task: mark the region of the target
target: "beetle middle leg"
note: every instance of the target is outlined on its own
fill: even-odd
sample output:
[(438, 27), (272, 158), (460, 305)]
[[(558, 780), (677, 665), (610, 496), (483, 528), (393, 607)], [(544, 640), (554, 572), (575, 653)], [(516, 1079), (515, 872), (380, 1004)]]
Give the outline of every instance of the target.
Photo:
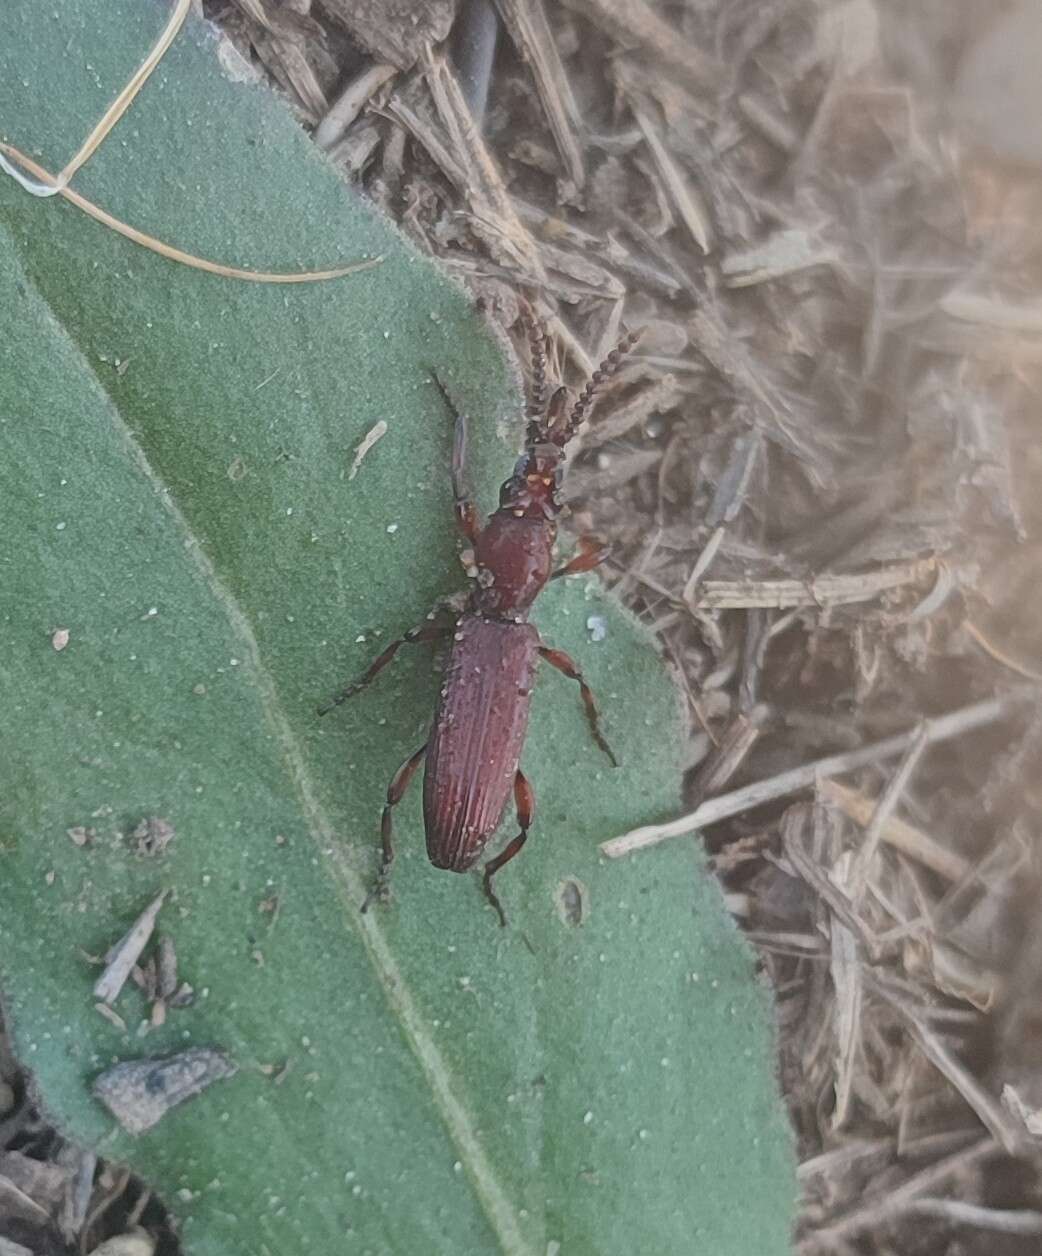
[(424, 624), (409, 630), (400, 638), (393, 642), (377, 657), (358, 681), (351, 682), (317, 711), (320, 716), (325, 714), (362, 690), (389, 664), (403, 644), (428, 642), (440, 639), (448, 635), (451, 627), (444, 625)]
[(427, 751), (425, 744), (401, 764), (388, 787), (387, 798), (381, 817), (381, 863), (376, 883), (363, 902), (361, 910), (364, 914), (374, 899), (384, 900), (387, 896), (390, 869), (394, 859), (392, 810), (401, 800)]
[(581, 669), (566, 652), (541, 645), (539, 649), (540, 656), (567, 677), (578, 682), (591, 732), (596, 743), (609, 759), (613, 766), (619, 766), (617, 758), (600, 730), (597, 705), (592, 691), (585, 681)]
[(568, 563), (554, 571), (550, 578), (554, 579), (591, 570), (602, 564), (607, 558), (610, 551), (608, 546), (601, 543), (594, 537), (585, 535), (579, 538), (577, 552)]
[(483, 892), (498, 914), (501, 926), (505, 927), (507, 922), (500, 900), (492, 888), (492, 878), (498, 870), (517, 855), (525, 843), (534, 813), (535, 799), (531, 784), (519, 768), (515, 774), (514, 795), (520, 833), (509, 842), (502, 852), (485, 865), (483, 879)]

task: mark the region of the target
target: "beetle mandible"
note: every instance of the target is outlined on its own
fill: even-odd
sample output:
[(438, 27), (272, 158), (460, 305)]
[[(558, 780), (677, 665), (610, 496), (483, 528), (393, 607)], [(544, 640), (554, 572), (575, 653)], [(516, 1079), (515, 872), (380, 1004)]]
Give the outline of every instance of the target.
[(541, 658), (578, 683), (593, 738), (614, 765), (618, 763), (599, 727), (597, 705), (578, 665), (564, 652), (545, 645), (528, 617), (533, 601), (550, 579), (594, 569), (608, 553), (589, 538), (581, 538), (575, 558), (555, 571), (553, 561), (565, 449), (592, 408), (596, 390), (616, 373), (624, 355), (637, 343), (641, 330), (625, 336), (594, 371), (577, 397), (562, 385), (548, 397), (548, 337), (531, 312), (522, 308), (531, 352), (533, 377), (524, 450), (500, 491), (499, 507), (481, 528), (475, 505), (464, 487), (467, 417), (457, 412), (440, 378), (434, 377), (455, 420), (451, 476), (457, 526), (473, 548), (476, 570), (464, 610), (453, 626), (420, 625), (390, 644), (359, 678), (318, 711), (323, 715), (367, 686), (404, 644), (431, 641), (452, 635), (452, 644), (429, 740), (401, 764), (391, 781), (381, 819), (382, 858), (377, 883), (361, 907), (364, 912), (373, 898), (385, 898), (393, 858), (392, 813), (424, 758), (423, 810), (428, 858), (436, 867), (463, 873), (474, 864), (498, 826), (512, 791), (520, 832), (484, 867), (483, 890), (505, 926), (506, 918), (491, 879), (524, 846), (534, 813), (534, 791), (519, 767), (537, 661)]

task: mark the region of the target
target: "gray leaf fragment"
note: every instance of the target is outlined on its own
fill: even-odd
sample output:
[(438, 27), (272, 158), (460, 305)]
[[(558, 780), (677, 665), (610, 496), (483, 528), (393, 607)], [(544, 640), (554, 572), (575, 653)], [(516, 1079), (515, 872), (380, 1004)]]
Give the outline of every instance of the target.
[(238, 1066), (221, 1050), (211, 1047), (192, 1048), (171, 1056), (146, 1058), (115, 1064), (94, 1081), (93, 1093), (111, 1112), (126, 1132), (137, 1135), (155, 1126), (171, 1108), (199, 1094), (214, 1082), (234, 1076)]

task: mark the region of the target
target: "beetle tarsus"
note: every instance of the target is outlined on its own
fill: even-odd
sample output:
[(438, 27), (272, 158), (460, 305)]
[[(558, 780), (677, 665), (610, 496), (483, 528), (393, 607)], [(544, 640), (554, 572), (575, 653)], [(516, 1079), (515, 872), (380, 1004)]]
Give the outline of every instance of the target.
[(387, 903), (390, 897), (389, 882), (380, 875), (366, 896), (360, 908), (361, 914), (367, 914), (370, 905), (374, 902)]
[(501, 853), (486, 864), (483, 875), (483, 892), (499, 916), (501, 927), (506, 927), (507, 923), (506, 916), (499, 899), (492, 887), (492, 878), (501, 868), (518, 854), (526, 842), (534, 814), (535, 798), (531, 784), (519, 768), (515, 773), (514, 786), (514, 797), (520, 831), (508, 844)]
[(540, 656), (567, 677), (578, 682), (580, 691), (592, 737), (597, 745), (607, 757), (614, 767), (619, 767), (619, 761), (600, 729), (598, 708), (592, 691), (586, 682), (581, 670), (575, 662), (566, 652), (541, 645), (539, 651)]
[(412, 778), (427, 752), (427, 744), (424, 744), (401, 764), (392, 779), (387, 791), (386, 800), (381, 817), (381, 863), (376, 881), (360, 908), (364, 915), (372, 901), (387, 901), (389, 894), (389, 877), (395, 854), (393, 844), (393, 809), (401, 800)]
[(486, 868), (483, 878), (483, 892), (486, 898), (498, 914), (500, 926), (503, 928), (507, 928), (507, 920), (500, 901), (498, 897), (492, 888), (491, 881), (491, 875)]

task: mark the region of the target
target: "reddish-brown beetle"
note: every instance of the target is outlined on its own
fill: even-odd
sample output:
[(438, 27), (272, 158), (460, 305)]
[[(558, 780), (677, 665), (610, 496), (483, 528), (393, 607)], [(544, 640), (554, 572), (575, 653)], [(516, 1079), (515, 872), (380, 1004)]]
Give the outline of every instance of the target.
[[(595, 700), (576, 663), (567, 654), (544, 645), (527, 616), (534, 600), (549, 579), (593, 569), (606, 554), (587, 538), (580, 541), (578, 554), (556, 572), (551, 568), (565, 447), (590, 411), (597, 388), (615, 373), (624, 354), (634, 346), (641, 332), (626, 336), (598, 367), (576, 399), (566, 387), (558, 387), (547, 402), (548, 340), (531, 315), (526, 317), (533, 363), (533, 382), (525, 449), (500, 491), (500, 506), (480, 529), (476, 508), (463, 486), (467, 419), (457, 412), (452, 462), (452, 483), (458, 527), (473, 548), (476, 570), (465, 609), (453, 626), (421, 625), (387, 646), (358, 681), (349, 685), (319, 712), (323, 714), (367, 686), (405, 643), (432, 641), (452, 634), (452, 645), (429, 741), (400, 765), (389, 786), (381, 820), (382, 858), (378, 882), (363, 906), (385, 894), (393, 857), (391, 814), (425, 756), (423, 807), (428, 857), (436, 867), (463, 873), (474, 864), (498, 826), (513, 791), (520, 832), (484, 869), (483, 889), (505, 925), (505, 915), (492, 886), (492, 876), (521, 850), (535, 811), (533, 789), (519, 767), (538, 657), (578, 682), (594, 740), (614, 764), (616, 759), (600, 731)], [(455, 409), (441, 381), (437, 381), (448, 407)]]

